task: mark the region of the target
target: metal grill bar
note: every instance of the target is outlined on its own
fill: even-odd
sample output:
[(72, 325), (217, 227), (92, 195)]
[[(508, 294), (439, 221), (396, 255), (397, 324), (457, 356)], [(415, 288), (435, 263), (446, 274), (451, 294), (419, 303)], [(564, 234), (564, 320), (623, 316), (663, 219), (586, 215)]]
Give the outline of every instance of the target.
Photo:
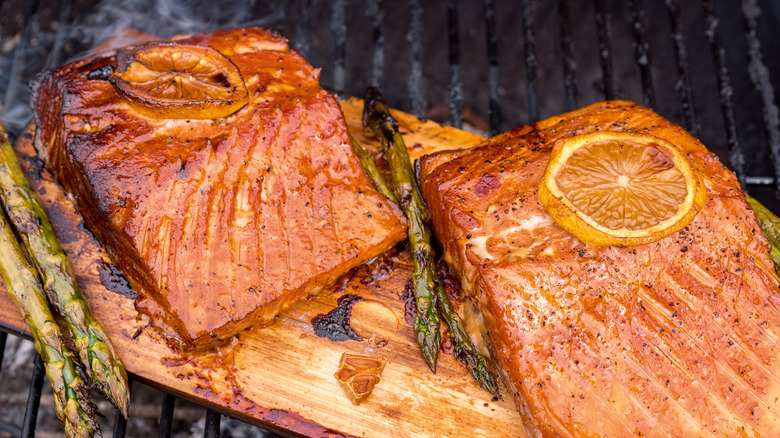
[(23, 423), (23, 427), (21, 437), (26, 438), (34, 437), (42, 390), (43, 381), (45, 374), (44, 365), (40, 355), (36, 355), (32, 376)]
[(449, 86), (449, 101), (450, 125), (457, 128), (462, 128), (463, 94), (462, 83), (460, 73), (460, 54), (459, 31), (458, 4), (458, 0), (448, 0), (447, 5), (448, 31), (448, 54), (450, 79)]
[(736, 119), (734, 111), (733, 92), (726, 63), (725, 51), (722, 44), (719, 29), (719, 23), (712, 0), (703, 0), (702, 5), (705, 13), (706, 29), (705, 33), (713, 54), (717, 76), (721, 108), (726, 126), (729, 151), (729, 160), (743, 187), (745, 187), (744, 174), (745, 159), (741, 144), (738, 136)]
[[(113, 438), (124, 438), (126, 434), (127, 421), (122, 414), (117, 408), (115, 411), (115, 418), (113, 430)], [(132, 394), (133, 379), (128, 378), (128, 390)]]
[(678, 0), (666, 0), (666, 5), (668, 12), (672, 30), (671, 35), (676, 58), (678, 73), (678, 83), (675, 87), (681, 99), (684, 118), (684, 126), (693, 135), (698, 137), (700, 131), (695, 112), (694, 98), (687, 52), (681, 19), (680, 8)]
[(423, 8), (419, 0), (410, 0), (408, 2), (411, 15), (409, 22), (409, 28), (406, 37), (409, 47), (409, 60), (411, 68), (407, 81), (411, 113), (422, 118), (426, 109), (426, 102), (422, 92), (422, 34)]
[(616, 98), (616, 89), (613, 66), (612, 65), (612, 52), (610, 43), (611, 27), (610, 19), (605, 7), (604, 0), (595, 0), (596, 5), (595, 20), (597, 28), (598, 45), (600, 62), (602, 67), (604, 93), (606, 100), (612, 100)]
[(498, 58), (498, 34), (497, 30), (495, 6), (494, 0), (484, 0), (484, 6), (486, 34), (489, 102), (488, 114), (489, 122), (489, 135), (493, 136), (497, 134), (501, 131), (501, 112), (498, 89), (499, 85)]
[(780, 195), (780, 115), (774, 98), (775, 91), (770, 79), (768, 70), (762, 59), (761, 44), (757, 35), (757, 18), (760, 13), (759, 7), (755, 0), (742, 0), (742, 14), (747, 33), (747, 40), (749, 48), (749, 59), (748, 72), (755, 89), (760, 94), (765, 129), (771, 152), (774, 170), (777, 195)]
[(116, 410), (115, 414), (115, 418), (113, 432), (113, 438), (124, 438), (126, 434), (127, 421), (119, 410)]
[(312, 18), (312, 0), (302, 0), (300, 7), (295, 30), (294, 46), (303, 57), (308, 59), (310, 57), (311, 47), (311, 38), (310, 34)]
[(650, 107), (655, 107), (655, 93), (650, 65), (651, 65), (650, 46), (647, 37), (647, 33), (645, 21), (645, 10), (642, 0), (633, 0), (628, 3), (632, 13), (632, 26), (636, 40), (635, 49), (635, 60), (639, 67), (643, 93), (643, 104)]
[(568, 0), (560, 0), (558, 10), (560, 22), (561, 45), (564, 76), (564, 83), (566, 99), (566, 107), (568, 111), (572, 111), (578, 107), (578, 93), (576, 81), (577, 64), (573, 56), (573, 40), (571, 30)]
[(168, 438), (171, 434), (174, 410), (176, 398), (171, 394), (165, 392), (163, 399), (160, 417), (159, 438)]
[(23, 86), (22, 72), (24, 63), (22, 59), (30, 42), (30, 34), (32, 30), (35, 15), (38, 8), (38, 0), (30, 0), (27, 4), (24, 14), (24, 22), (25, 24), (21, 33), (21, 38), (14, 51), (13, 60), (11, 64), (11, 69), (10, 80), (5, 91), (5, 96), (2, 106), (4, 112), (16, 102), (17, 96)]
[[(0, 421), (0, 430), (7, 432), (14, 436), (21, 436), (21, 430), (16, 426), (12, 424), (7, 423), (3, 421)], [(0, 371), (2, 371), (2, 366), (4, 355), (7, 339), (7, 333), (0, 331)]]
[(4, 357), (4, 353), (6, 345), (7, 339), (7, 333), (2, 331), (0, 331), (0, 371), (2, 371), (2, 366)]
[(345, 12), (345, 0), (332, 0), (332, 14), (330, 24), (330, 29), (334, 37), (333, 72), (333, 86), (337, 94), (341, 94), (345, 91), (346, 79), (345, 63), (347, 32)]
[(384, 8), (382, 0), (370, 0), (367, 5), (368, 10), (367, 13), (372, 19), (372, 59), (371, 84), (381, 89), (384, 89), (384, 34), (382, 28), (382, 24), (384, 20)]
[(540, 117), (539, 106), (537, 77), (538, 65), (536, 54), (536, 41), (534, 29), (534, 24), (536, 12), (536, 1), (522, 0), (523, 27), (525, 43), (525, 61), (526, 69), (528, 110), (529, 114), (529, 124), (538, 121)]
[(220, 413), (210, 409), (207, 409), (206, 414), (205, 423), (204, 438), (219, 438), (220, 434), (220, 429), (221, 415)]

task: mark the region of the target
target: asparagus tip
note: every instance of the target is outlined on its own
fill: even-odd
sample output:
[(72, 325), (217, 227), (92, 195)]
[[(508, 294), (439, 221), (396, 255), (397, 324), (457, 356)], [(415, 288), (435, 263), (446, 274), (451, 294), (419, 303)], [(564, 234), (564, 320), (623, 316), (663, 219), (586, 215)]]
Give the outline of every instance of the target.
[(129, 392), (126, 383), (126, 379), (123, 379), (119, 376), (111, 374), (104, 385), (103, 392), (109, 400), (122, 414), (125, 419), (128, 419), (129, 401)]
[(366, 89), (364, 96), (364, 108), (362, 120), (362, 124), (364, 128), (369, 127), (371, 119), (379, 120), (380, 124), (386, 124), (396, 131), (399, 129), (397, 120), (391, 115), (385, 101), (384, 96), (379, 89), (373, 86), (371, 86)]
[(434, 323), (426, 318), (421, 318), (419, 315), (415, 317), (414, 326), (421, 352), (426, 363), (434, 374), (436, 373), (436, 365), (441, 342), (441, 336), (439, 331), (438, 322)]
[(115, 354), (109, 343), (108, 336), (96, 321), (90, 321), (90, 327), (88, 331), (89, 345), (80, 349), (87, 376), (102, 394), (127, 418), (129, 401), (129, 392), (127, 374), (121, 359)]
[[(86, 437), (90, 438), (94, 435), (102, 436), (96, 415), (99, 415), (96, 405), (90, 400), (88, 386), (84, 379), (80, 364), (70, 352), (64, 352), (60, 362), (47, 364), (47, 374), (58, 376), (63, 386), (57, 386), (55, 393), (55, 406), (58, 416), (63, 424), (66, 437)], [(52, 390), (56, 383), (52, 380)]]
[(475, 352), (471, 352), (471, 354), (466, 355), (466, 359), (469, 369), (479, 386), (486, 390), (499, 399), (503, 400), (502, 396), (495, 378), (491, 372), (483, 356)]

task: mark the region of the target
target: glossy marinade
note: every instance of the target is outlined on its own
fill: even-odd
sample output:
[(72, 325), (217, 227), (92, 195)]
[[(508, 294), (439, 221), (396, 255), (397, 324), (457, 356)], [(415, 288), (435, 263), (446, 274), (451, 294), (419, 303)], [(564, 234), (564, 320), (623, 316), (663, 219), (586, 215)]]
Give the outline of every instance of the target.
[(336, 98), (318, 85), (319, 70), (308, 64), (282, 37), (257, 27), (196, 35), (179, 40), (183, 43), (208, 45), (220, 51), (238, 67), (250, 95), (250, 103), (228, 117), (209, 120), (173, 120), (140, 115), (120, 97), (109, 81), (88, 78), (90, 72), (116, 61), (112, 52), (72, 63), (41, 77), (34, 88), (37, 131), (35, 145), (61, 184), (73, 196), (88, 225), (126, 275), (139, 295), (135, 305), (179, 344), (200, 346), (225, 338), (253, 324), (267, 324), (284, 308), (333, 284), (341, 274), (388, 249), (406, 235), (402, 214), (373, 189), (350, 145), (345, 122)]
[[(780, 292), (768, 245), (733, 173), (689, 133), (644, 107), (625, 101), (599, 103), (500, 135), (471, 150), (427, 156), (421, 160), (421, 188), (448, 262), (456, 269), (465, 289), (482, 311), (491, 343), (529, 431), (537, 436), (693, 436), (776, 436), (780, 427), (780, 373), (776, 366), (780, 350), (777, 341), (780, 330)], [(537, 186), (546, 168), (554, 140), (597, 131), (646, 133), (662, 138), (680, 148), (707, 187), (707, 199), (701, 211), (685, 229), (655, 242), (626, 248), (587, 246), (556, 224), (537, 198)]]

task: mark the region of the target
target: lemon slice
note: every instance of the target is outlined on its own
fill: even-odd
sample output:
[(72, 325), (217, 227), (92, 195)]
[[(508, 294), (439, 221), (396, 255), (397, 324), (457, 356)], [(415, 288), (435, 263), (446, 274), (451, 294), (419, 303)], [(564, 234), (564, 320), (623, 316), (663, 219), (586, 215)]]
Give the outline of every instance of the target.
[(134, 109), (147, 116), (159, 118), (192, 119), (211, 119), (225, 117), (237, 111), (247, 103), (249, 98), (244, 81), (237, 67), (224, 55), (212, 47), (165, 42), (141, 45), (118, 52), (116, 69), (109, 78), (118, 92)]
[(678, 148), (667, 141), (650, 135), (626, 133), (594, 133), (563, 139), (554, 145), (548, 166), (538, 187), (539, 199), (560, 226), (587, 244), (595, 246), (628, 246), (654, 242), (681, 230), (697, 215), (706, 200), (706, 189), (701, 178)]

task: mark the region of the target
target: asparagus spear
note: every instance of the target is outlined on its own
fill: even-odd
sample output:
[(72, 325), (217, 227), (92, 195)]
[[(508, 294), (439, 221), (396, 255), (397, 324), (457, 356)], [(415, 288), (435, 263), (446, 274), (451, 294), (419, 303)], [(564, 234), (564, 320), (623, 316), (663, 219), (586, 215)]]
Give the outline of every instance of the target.
[(414, 262), (413, 281), (417, 312), (413, 326), (423, 358), (434, 374), (441, 341), (439, 327), (440, 322), (436, 309), (435, 281), (430, 262), (433, 257), (430, 241), (431, 236), (430, 229), (426, 224), (429, 220), (411, 168), (410, 161), (404, 142), (397, 130), (397, 122), (389, 114), (384, 104), (383, 98), (375, 88), (369, 88), (366, 93), (365, 105), (363, 117), (363, 127), (370, 127), (382, 144), (391, 169), (393, 184), (401, 207), (407, 217), (409, 242)]
[(486, 360), (482, 355), (477, 352), (470, 339), (464, 329), (459, 316), (453, 307), (435, 271), (433, 271), (435, 280), (437, 285), (436, 291), (438, 299), (438, 309), (448, 326), (453, 337), (456, 355), (464, 359), (473, 377), (482, 388), (488, 391), (495, 396), (502, 399), (496, 380), (491, 372)]
[(753, 209), (755, 213), (763, 233), (771, 244), (770, 251), (770, 256), (775, 265), (775, 269), (780, 276), (780, 219), (773, 213), (754, 198), (746, 194), (746, 199)]
[[(378, 89), (371, 87), (366, 92), (363, 119), (364, 127), (369, 126), (382, 144), (392, 171), (393, 181), (399, 197), (385, 195), (394, 200), (400, 198), (400, 204), (409, 222), (409, 245), (414, 258), (414, 278), (417, 309), (417, 316), (423, 315), (420, 321), (416, 317), (414, 326), (423, 355), (430, 368), (435, 372), (435, 363), (440, 341), (439, 320), (434, 309), (436, 307), (448, 326), (455, 342), (456, 354), (465, 359), (468, 368), (479, 385), (500, 398), (498, 386), (484, 358), (477, 352), (463, 328), (460, 318), (454, 309), (433, 266), (433, 252), (431, 242), (430, 220), (418, 188), (404, 141), (398, 130), (397, 121), (391, 116), (382, 96)], [(353, 145), (374, 184), (381, 193), (387, 190), (387, 185), (370, 157), (353, 138)], [(434, 341), (436, 350), (432, 355), (427, 349), (433, 348)], [(425, 337), (435, 333), (433, 340)]]
[[(495, 380), (490, 371), (484, 358), (476, 352), (468, 336), (460, 323), (460, 318), (454, 309), (434, 270), (438, 308), (450, 328), (450, 332), (455, 340), (456, 354), (465, 359), (470, 370), (479, 384), (494, 395), (501, 397)], [(394, 202), (399, 203), (398, 199), (390, 189), (370, 155), (351, 137), (352, 144), (363, 166), (376, 189), (382, 194)]]
[(116, 354), (104, 329), (93, 317), (84, 296), (76, 282), (72, 267), (56, 239), (38, 198), (25, 177), (3, 127), (0, 122), (0, 137), (2, 144), (0, 151), (0, 199), (8, 216), (18, 233), (43, 282), (43, 286), (49, 300), (64, 318), (87, 376), (127, 418), (128, 411), (128, 383), (124, 365)]
[(773, 262), (775, 266), (775, 270), (780, 276), (780, 249), (778, 249), (775, 245), (771, 245), (770, 250), (770, 257)]
[(60, 330), (48, 306), (44, 292), (32, 265), (28, 262), (18, 242), (4, 213), (0, 210), (0, 272), (4, 278), (9, 296), (20, 311), (23, 318), (30, 327), (35, 343), (36, 349), (41, 356), (54, 394), (56, 412), (66, 431), (67, 437), (92, 437), (99, 426), (94, 416), (95, 409), (89, 398), (89, 390), (78, 369), (72, 353), (65, 346)]
[(382, 175), (375, 162), (372, 158), (358, 142), (354, 138), (350, 133), (350, 138), (353, 147), (362, 165), (377, 191), (398, 205), (399, 201), (398, 198), (389, 186)]
[(780, 220), (777, 216), (751, 196), (746, 194), (745, 196), (747, 201), (753, 209), (763, 232), (772, 245), (780, 248)]

